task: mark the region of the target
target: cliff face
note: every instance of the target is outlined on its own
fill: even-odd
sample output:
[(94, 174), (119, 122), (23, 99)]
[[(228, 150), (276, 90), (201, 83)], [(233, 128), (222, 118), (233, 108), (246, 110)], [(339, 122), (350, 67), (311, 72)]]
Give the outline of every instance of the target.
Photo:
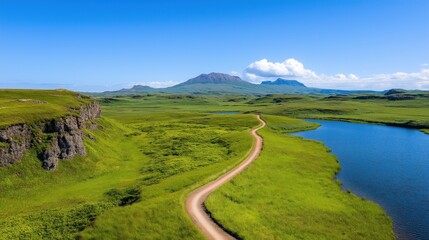
[(0, 131), (0, 143), (3, 143), (0, 147), (0, 166), (4, 166), (8, 164), (13, 163), (17, 161), (23, 157), (26, 151), (30, 148), (31, 144), (32, 133), (30, 128), (26, 124), (20, 125), (11, 126), (4, 130)]
[(54, 170), (58, 164), (59, 160), (70, 159), (78, 155), (85, 156), (86, 152), (84, 144), (84, 132), (87, 122), (100, 116), (100, 107), (98, 103), (94, 101), (89, 104), (82, 106), (79, 110), (77, 115), (66, 116), (62, 118), (34, 124), (30, 125), (26, 124), (21, 124), (12, 126), (0, 131), (0, 166), (4, 166), (19, 161), (31, 147), (36, 147), (39, 159), (42, 161), (42, 167), (48, 170)]

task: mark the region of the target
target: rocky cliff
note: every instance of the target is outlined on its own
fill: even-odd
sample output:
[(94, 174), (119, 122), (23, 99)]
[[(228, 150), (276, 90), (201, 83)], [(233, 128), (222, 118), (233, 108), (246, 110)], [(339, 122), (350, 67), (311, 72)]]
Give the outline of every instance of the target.
[[(21, 124), (10, 126), (0, 131), (0, 167), (17, 162), (21, 159), (28, 150), (32, 147), (36, 148), (38, 157), (42, 162), (42, 167), (48, 170), (53, 170), (57, 167), (59, 160), (70, 159), (78, 155), (85, 156), (86, 152), (84, 144), (84, 130), (90, 121), (100, 116), (100, 107), (96, 100), (77, 109), (70, 114), (61, 118), (37, 123), (27, 124)], [(90, 128), (95, 128), (97, 125), (91, 125)]]

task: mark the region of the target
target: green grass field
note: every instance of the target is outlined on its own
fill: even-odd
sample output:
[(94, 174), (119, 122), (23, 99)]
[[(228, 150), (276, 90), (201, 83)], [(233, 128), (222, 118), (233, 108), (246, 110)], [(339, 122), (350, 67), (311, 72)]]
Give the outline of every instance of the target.
[[(101, 131), (90, 132), (96, 141), (86, 139), (86, 146), (89, 154), (86, 158), (78, 157), (71, 160), (63, 161), (56, 171), (50, 172), (42, 169), (34, 151), (30, 151), (21, 161), (6, 168), (0, 169), (0, 188), (2, 193), (0, 199), (0, 236), (4, 239), (73, 239), (77, 232), (84, 228), (101, 212), (117, 205), (113, 200), (108, 198), (105, 193), (112, 189), (122, 190), (133, 186), (133, 182), (140, 175), (137, 169), (142, 163), (144, 159), (135, 158), (135, 153), (120, 150), (124, 147), (134, 147), (126, 143), (126, 139), (123, 134), (130, 131), (112, 120), (103, 119), (99, 121)], [(123, 161), (132, 157), (134, 161)]]
[(274, 115), (282, 115), (297, 118), (306, 118), (336, 120), (359, 122), (365, 122), (379, 124), (383, 124), (421, 129), (429, 127), (429, 104), (428, 97), (420, 97), (410, 100), (394, 101), (383, 99), (360, 99), (366, 95), (346, 96), (335, 98), (320, 95), (308, 96), (298, 95), (294, 96), (286, 95), (272, 95), (251, 100), (250, 103), (254, 108), (261, 109), (261, 112)]
[(13, 124), (22, 123), (29, 123), (41, 121), (41, 120), (57, 118), (69, 114), (75, 114), (75, 110), (79, 108), (81, 105), (91, 102), (89, 98), (71, 91), (63, 90), (48, 91), (44, 90), (0, 90), (0, 129)]
[[(140, 95), (127, 97), (101, 99), (103, 118), (98, 120), (100, 130), (87, 132), (94, 137), (85, 139), (88, 156), (63, 161), (55, 172), (48, 172), (42, 169), (34, 151), (30, 151), (22, 161), (0, 170), (0, 239), (119, 239), (157, 239), (162, 238), (185, 239), (199, 239), (203, 238), (184, 211), (184, 199), (191, 190), (207, 182), (239, 163), (251, 149), (252, 141), (248, 131), (259, 123), (252, 114), (261, 112), (269, 125), (261, 132), (266, 142), (260, 159), (230, 184), (222, 188), (209, 199), (208, 206), (213, 215), (229, 229), (248, 239), (258, 229), (258, 237), (271, 238), (289, 236), (293, 239), (321, 237), (327, 239), (389, 238), (393, 237), (391, 222), (377, 205), (342, 191), (333, 179), (339, 167), (335, 157), (327, 153), (327, 149), (318, 143), (282, 134), (286, 132), (313, 128), (314, 125), (282, 116), (335, 119), (393, 124), (405, 124), (410, 127), (428, 129), (428, 103), (422, 98), (403, 101), (344, 99), (327, 99), (323, 96), (310, 96), (276, 95), (257, 98), (246, 96)], [(67, 91), (18, 91), (12, 97), (12, 90), (1, 91), (0, 111), (10, 111), (0, 117), (0, 126), (19, 122), (36, 121), (61, 115), (89, 100)], [(212, 114), (231, 111), (250, 114)]]
[(206, 205), (212, 215), (223, 227), (234, 232), (243, 239), (394, 239), (392, 223), (382, 209), (377, 205), (357, 197), (350, 193), (344, 192), (334, 178), (340, 167), (336, 157), (330, 154), (328, 149), (320, 143), (285, 134), (287, 132), (305, 130), (316, 126), (304, 121), (283, 117), (263, 115), (263, 119), (268, 122), (267, 128), (259, 130), (264, 139), (264, 150), (259, 158), (244, 172), (209, 196)]
[(258, 124), (257, 120), (251, 115), (224, 116), (215, 115), (175, 114), (146, 114), (141, 117), (137, 114), (130, 114), (127, 119), (122, 113), (119, 117), (124, 122), (129, 122), (136, 132), (133, 137), (137, 140), (141, 154), (147, 161), (139, 169), (141, 175), (137, 182), (141, 189), (141, 201), (130, 206), (113, 209), (99, 216), (93, 225), (79, 234), (85, 239), (104, 239), (108, 238), (121, 239), (139, 239), (143, 238), (152, 239), (168, 238), (175, 239), (202, 239), (201, 235), (187, 216), (183, 204), (185, 197), (190, 190), (204, 183), (237, 164), (245, 157), (252, 144), (252, 140), (248, 133), (251, 127)]
[[(415, 99), (397, 101), (389, 100), (382, 98), (372, 98), (366, 99), (367, 95), (355, 95), (335, 97), (330, 97), (326, 95), (272, 95), (259, 97), (245, 96), (204, 96), (182, 95), (137, 95), (130, 97), (126, 97), (114, 98), (106, 101), (103, 105), (105, 106), (104, 111), (109, 111), (110, 108), (117, 109), (121, 106), (127, 106), (127, 109), (132, 109), (136, 112), (144, 110), (150, 112), (192, 112), (199, 113), (203, 112), (236, 111), (243, 113), (261, 113), (265, 114), (287, 116), (295, 118), (306, 118), (336, 120), (392, 125), (406, 127), (421, 129), (429, 129), (429, 94), (423, 93), (419, 93)], [(383, 95), (375, 95), (379, 97), (383, 97)]]
[(23, 160), (6, 168), (0, 169), (0, 217), (0, 239), (75, 239), (77, 236), (84, 239), (104, 239), (109, 238), (124, 239), (159, 238), (161, 237), (199, 239), (203, 238), (187, 217), (183, 207), (184, 196), (192, 189), (210, 180), (237, 164), (246, 156), (252, 145), (252, 139), (247, 132), (259, 122), (251, 115), (233, 115), (225, 116), (203, 113), (165, 113), (158, 111), (148, 112), (144, 109), (136, 110), (132, 104), (105, 109), (106, 117), (99, 120), (99, 131), (88, 131), (94, 140), (87, 138), (85, 141), (89, 156), (64, 161), (55, 172), (49, 172), (42, 169), (34, 151), (30, 151)]

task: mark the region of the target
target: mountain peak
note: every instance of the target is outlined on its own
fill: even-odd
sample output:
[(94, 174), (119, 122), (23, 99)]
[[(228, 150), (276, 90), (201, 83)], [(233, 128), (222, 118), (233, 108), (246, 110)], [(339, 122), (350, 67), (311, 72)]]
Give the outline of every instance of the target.
[(140, 89), (150, 89), (152, 88), (146, 85), (134, 85), (131, 89), (139, 90)]
[(261, 82), (261, 85), (283, 85), (287, 86), (302, 87), (307, 87), (304, 84), (296, 80), (288, 80), (280, 78), (279, 78), (274, 81), (265, 81)]
[(194, 84), (241, 84), (245, 83), (246, 84), (250, 84), (239, 77), (237, 76), (232, 76), (228, 74), (218, 73), (213, 73), (215, 72), (207, 74), (202, 74), (185, 82), (181, 84), (187, 85)]

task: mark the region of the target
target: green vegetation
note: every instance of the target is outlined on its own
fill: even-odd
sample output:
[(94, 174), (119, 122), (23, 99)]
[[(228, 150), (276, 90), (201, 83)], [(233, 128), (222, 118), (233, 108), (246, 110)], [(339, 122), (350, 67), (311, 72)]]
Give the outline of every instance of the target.
[(155, 95), (149, 94), (139, 95), (135, 95), (128, 97), (106, 98), (102, 99), (104, 107), (103, 112), (110, 111), (111, 106), (115, 112), (118, 107), (124, 106), (135, 111), (160, 112), (183, 112), (206, 113), (224, 111), (237, 111), (243, 113), (260, 113), (265, 114), (287, 116), (295, 118), (306, 118), (336, 120), (382, 124), (422, 129), (429, 129), (429, 93), (423, 92), (407, 93), (414, 96), (414, 99), (406, 100), (388, 100), (385, 95), (377, 94), (335, 95), (330, 96), (326, 95), (269, 95), (260, 97), (246, 96), (206, 96), (184, 95)]
[(0, 238), (11, 239), (74, 239), (78, 237), (103, 239), (115, 237), (121, 239), (138, 239), (142, 236), (149, 238), (157, 238), (168, 236), (172, 238), (201, 238), (200, 234), (187, 216), (183, 208), (184, 197), (191, 189), (212, 179), (240, 162), (246, 155), (253, 143), (248, 131), (259, 122), (251, 115), (222, 116), (210, 114), (149, 112), (144, 109), (136, 110), (130, 101), (129, 107), (123, 105), (109, 107), (105, 114), (108, 118), (98, 119), (99, 130), (93, 131), (87, 130), (88, 136), (85, 141), (88, 156), (84, 158), (80, 157), (62, 162), (56, 171), (50, 172), (40, 168), (40, 162), (36, 156), (36, 149), (32, 149), (20, 162), (0, 169)]
[(51, 119), (63, 116), (72, 113), (84, 103), (89, 103), (90, 99), (89, 98), (71, 91), (63, 90), (47, 91), (49, 90), (0, 90), (0, 128), (14, 124), (21, 123), (28, 123), (35, 122), (46, 119)]
[(262, 109), (263, 113), (301, 118), (325, 119), (373, 123), (415, 128), (429, 128), (429, 94), (425, 93), (415, 94), (415, 99), (405, 100), (390, 100), (381, 95), (365, 95), (323, 96), (319, 95), (311, 96), (272, 95), (259, 98), (250, 101), (253, 107)]
[[(389, 100), (383, 94), (376, 98), (365, 95), (332, 96), (318, 95), (222, 96), (146, 94), (123, 97), (100, 98), (104, 118), (98, 120), (98, 131), (87, 130), (86, 145), (88, 156), (65, 161), (53, 172), (42, 170), (36, 155), (37, 149), (33, 149), (18, 163), (0, 169), (0, 238), (13, 239), (74, 239), (78, 236), (84, 239), (99, 239), (112, 238), (123, 239), (156, 238), (199, 239), (203, 237), (188, 217), (183, 207), (184, 199), (191, 190), (207, 182), (239, 163), (253, 146), (249, 130), (259, 124), (252, 114), (261, 112), (268, 125), (261, 133), (265, 139), (264, 151), (259, 160), (230, 184), (224, 187), (209, 199), (208, 206), (213, 215), (229, 229), (244, 237), (251, 236), (257, 228), (259, 238), (276, 238), (273, 236), (289, 236), (297, 238), (367, 238), (374, 239), (392, 236), (391, 222), (377, 205), (342, 191), (339, 185), (332, 180), (340, 166), (321, 144), (282, 134), (287, 132), (314, 128), (316, 125), (285, 117), (334, 119), (402, 125), (429, 131), (429, 103), (424, 93), (417, 94), (412, 100)], [(69, 91), (28, 91), (2, 90), (0, 96), (0, 123), (4, 126), (15, 123), (33, 121), (60, 116), (90, 100)], [(240, 114), (219, 115), (214, 112), (240, 112)]]
[(115, 117), (133, 127), (134, 131), (131, 135), (139, 145), (141, 156), (148, 160), (138, 170), (140, 174), (137, 184), (141, 187), (141, 201), (123, 208), (116, 208), (101, 214), (93, 224), (79, 235), (85, 239), (104, 239), (109, 238), (126, 239), (139, 239), (143, 236), (149, 239), (169, 238), (176, 239), (198, 239), (202, 237), (188, 217), (183, 206), (184, 199), (191, 189), (206, 182), (240, 162), (249, 150), (252, 144), (252, 140), (248, 133), (251, 127), (258, 124), (257, 120), (251, 115), (224, 116), (180, 113), (176, 115), (159, 113), (145, 115), (137, 114), (131, 109), (126, 114), (107, 113), (111, 117)]
[(360, 198), (348, 192), (343, 192), (340, 185), (333, 180), (340, 167), (337, 160), (321, 143), (283, 134), (285, 132), (307, 129), (315, 126), (304, 121), (281, 117), (264, 115), (263, 119), (268, 122), (267, 128), (260, 130), (260, 134), (264, 137), (264, 150), (259, 158), (244, 172), (209, 196), (206, 205), (212, 216), (226, 228), (233, 231), (239, 236), (245, 239), (389, 239), (394, 239), (391, 221), (379, 206)]
[(85, 158), (79, 157), (71, 160), (63, 161), (56, 171), (50, 172), (42, 169), (33, 149), (19, 162), (5, 168), (0, 169), (0, 188), (2, 193), (0, 199), (0, 236), (5, 239), (73, 239), (77, 232), (86, 227), (101, 212), (118, 205), (117, 201), (106, 195), (109, 190), (114, 189), (122, 190), (133, 186), (132, 179), (137, 179), (139, 174), (137, 169), (143, 161), (137, 158), (133, 161), (123, 161), (131, 156), (130, 152), (120, 150), (124, 147), (133, 147), (125, 143), (123, 133), (130, 131), (112, 120), (99, 120), (100, 131), (88, 131), (94, 140), (87, 139), (86, 144), (89, 156)]

